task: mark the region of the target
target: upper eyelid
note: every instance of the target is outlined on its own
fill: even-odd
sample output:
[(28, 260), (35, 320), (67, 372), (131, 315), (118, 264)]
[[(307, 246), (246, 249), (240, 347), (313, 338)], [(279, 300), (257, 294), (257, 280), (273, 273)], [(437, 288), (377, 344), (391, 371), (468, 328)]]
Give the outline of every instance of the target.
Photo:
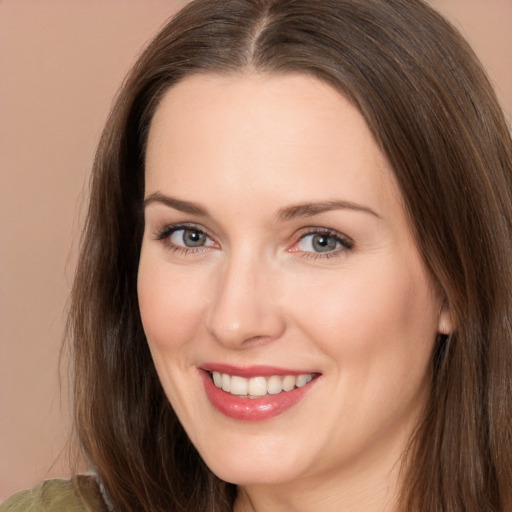
[(331, 228), (327, 228), (317, 227), (310, 226), (310, 227), (301, 228), (297, 237), (297, 241), (309, 235), (324, 234), (332, 236), (346, 241), (354, 245), (354, 240), (349, 236), (337, 230)]
[(354, 240), (350, 237), (336, 230), (328, 228), (311, 227), (303, 232), (298, 236), (288, 250), (289, 250), (296, 246), (307, 237), (320, 234), (335, 238), (341, 246), (331, 251), (321, 252), (302, 250), (298, 249), (291, 252), (300, 252), (301, 257), (306, 257), (316, 259), (318, 258), (323, 259), (339, 257), (340, 256), (348, 251), (352, 251), (355, 246)]
[[(316, 226), (306, 226), (297, 230), (292, 236), (293, 241), (290, 243), (293, 245), (297, 244), (302, 239), (309, 235), (322, 234), (332, 236), (353, 246), (355, 241), (350, 237), (339, 231), (331, 228)], [(213, 241), (219, 244), (217, 237), (210, 232), (211, 231), (204, 226), (193, 222), (182, 222), (174, 224), (165, 224), (162, 226), (156, 228), (156, 239), (162, 239), (167, 238), (173, 233), (182, 229), (194, 229), (203, 233)]]
[(211, 249), (213, 245), (187, 246), (178, 244), (172, 241), (171, 240), (172, 235), (177, 232), (183, 230), (189, 230), (198, 231), (204, 234), (214, 245), (219, 243), (203, 228), (194, 224), (188, 223), (180, 223), (178, 224), (171, 224), (156, 228), (156, 232), (154, 236), (155, 240), (164, 245), (168, 250), (179, 251), (185, 254), (190, 254), (199, 252), (205, 250)]
[(209, 237), (213, 239), (211, 233), (204, 227), (200, 225), (194, 223), (190, 223), (184, 222), (186, 223), (169, 224), (165, 224), (160, 227), (156, 227), (155, 232), (160, 236), (168, 236), (174, 232), (178, 231), (183, 229), (184, 230), (188, 229), (200, 231)]

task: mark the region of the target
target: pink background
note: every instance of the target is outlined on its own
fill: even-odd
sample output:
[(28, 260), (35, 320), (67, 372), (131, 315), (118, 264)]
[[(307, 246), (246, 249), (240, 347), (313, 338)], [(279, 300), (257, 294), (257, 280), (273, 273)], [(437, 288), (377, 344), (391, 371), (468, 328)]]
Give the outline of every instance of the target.
[[(0, 502), (14, 491), (32, 486), (40, 479), (69, 474), (65, 453), (69, 422), (67, 402), (67, 362), (64, 356), (59, 368), (59, 352), (62, 340), (67, 298), (72, 280), (80, 228), (87, 202), (87, 181), (96, 144), (116, 90), (142, 47), (186, 0), (0, 0)], [(511, 124), (512, 110), (512, 0), (430, 0), (462, 30), (486, 66)]]

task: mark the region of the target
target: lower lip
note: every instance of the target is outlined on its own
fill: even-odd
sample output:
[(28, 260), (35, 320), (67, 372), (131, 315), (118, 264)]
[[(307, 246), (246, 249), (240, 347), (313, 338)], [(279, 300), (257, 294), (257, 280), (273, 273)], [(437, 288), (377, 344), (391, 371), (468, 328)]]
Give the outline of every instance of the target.
[(211, 379), (210, 374), (204, 370), (200, 370), (199, 373), (203, 381), (207, 397), (213, 406), (220, 412), (226, 416), (237, 420), (252, 421), (261, 421), (275, 417), (285, 412), (299, 402), (309, 391), (317, 379), (315, 379), (306, 385), (288, 392), (284, 391), (278, 394), (272, 395), (268, 394), (260, 398), (251, 398), (234, 395), (224, 391), (216, 386)]

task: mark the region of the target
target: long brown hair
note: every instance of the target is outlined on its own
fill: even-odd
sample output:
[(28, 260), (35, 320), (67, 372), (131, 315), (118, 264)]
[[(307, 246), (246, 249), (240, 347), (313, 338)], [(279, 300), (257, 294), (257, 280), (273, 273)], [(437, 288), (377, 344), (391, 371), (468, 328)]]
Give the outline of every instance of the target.
[(358, 107), (394, 169), (420, 253), (445, 294), (456, 328), (450, 336), (439, 336), (432, 358), (432, 388), (425, 414), (404, 457), (400, 510), (442, 512), (503, 512), (512, 510), (512, 236), (512, 146), (509, 132), (490, 84), (470, 48), (452, 26), (421, 0), (197, 0), (188, 5), (166, 26), (143, 53), (119, 93), (98, 148), (93, 172), (90, 205), (73, 292), (68, 329), (73, 343), (75, 428), (82, 451), (96, 470), (117, 510), (232, 511), (236, 488), (214, 477), (189, 441), (162, 390), (145, 339), (138, 310), (136, 279), (143, 227), (144, 151), (149, 123), (164, 92), (186, 76), (202, 72), (235, 73), (248, 68), (261, 73), (301, 72), (319, 78), (337, 89)]

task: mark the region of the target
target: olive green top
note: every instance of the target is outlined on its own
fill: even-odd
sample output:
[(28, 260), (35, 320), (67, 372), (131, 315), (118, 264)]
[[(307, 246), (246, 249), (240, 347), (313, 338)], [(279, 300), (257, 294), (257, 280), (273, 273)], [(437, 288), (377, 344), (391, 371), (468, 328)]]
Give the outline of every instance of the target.
[(92, 476), (78, 475), (69, 480), (57, 479), (43, 481), (32, 489), (19, 492), (0, 505), (0, 512), (109, 512), (97, 482)]

